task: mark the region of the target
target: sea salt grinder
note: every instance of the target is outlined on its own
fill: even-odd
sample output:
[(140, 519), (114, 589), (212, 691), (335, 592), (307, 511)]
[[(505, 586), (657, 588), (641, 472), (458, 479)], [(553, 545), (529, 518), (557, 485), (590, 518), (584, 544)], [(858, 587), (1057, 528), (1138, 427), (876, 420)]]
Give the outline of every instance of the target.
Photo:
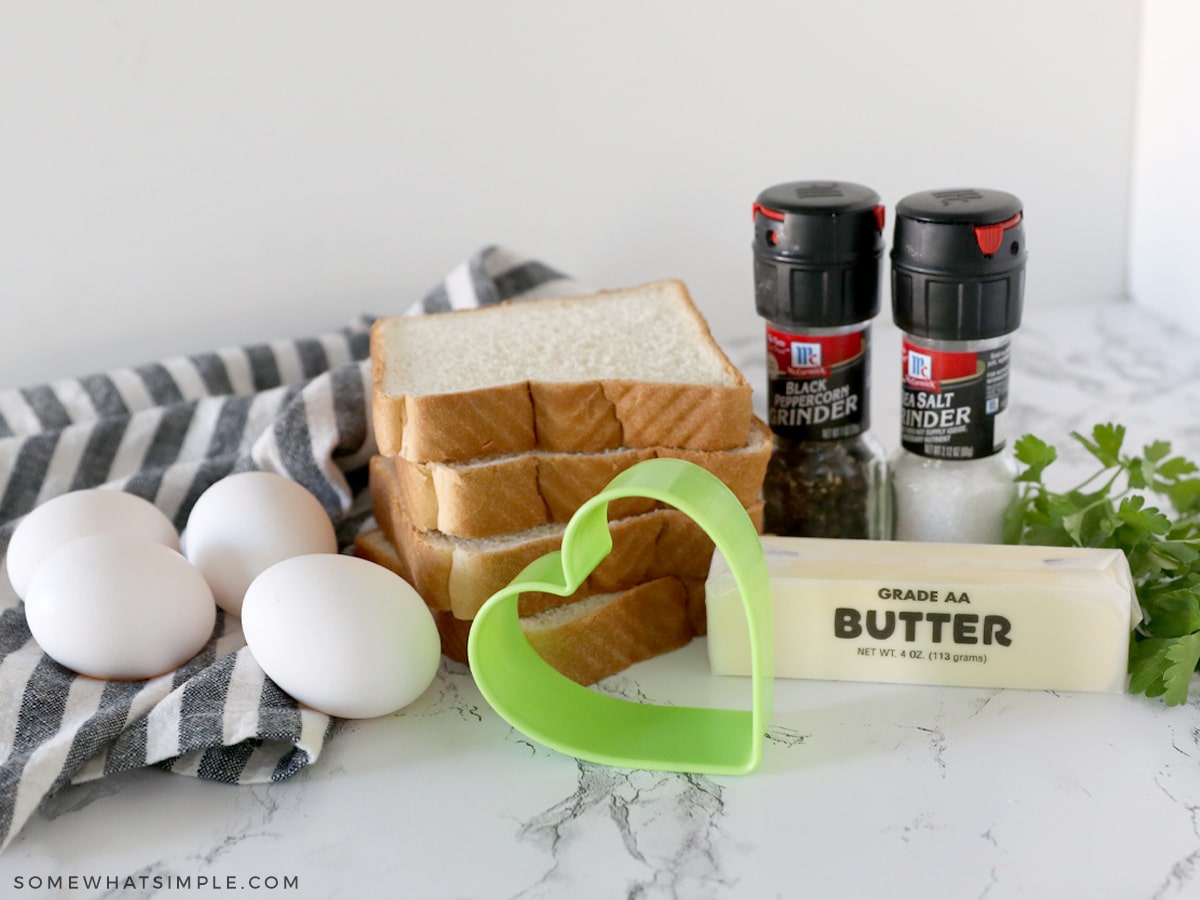
[(983, 543), (1002, 543), (1006, 510), (1015, 496), (1014, 465), (1005, 453), (1011, 337), (1021, 320), (1026, 257), (1022, 201), (1003, 190), (956, 189), (913, 193), (897, 204), (892, 255), (893, 319), (902, 332), (902, 373), (901, 446), (891, 458), (890, 477), (893, 495), (894, 537), (898, 540)]
[(766, 320), (768, 383), (768, 418), (775, 444), (764, 484), (764, 525), (766, 532), (785, 536), (849, 538), (886, 538), (888, 525), (885, 452), (869, 433), (870, 321), (878, 312), (885, 211), (876, 192), (851, 182), (804, 181), (781, 184), (762, 191), (754, 205), (754, 270), (757, 313)]

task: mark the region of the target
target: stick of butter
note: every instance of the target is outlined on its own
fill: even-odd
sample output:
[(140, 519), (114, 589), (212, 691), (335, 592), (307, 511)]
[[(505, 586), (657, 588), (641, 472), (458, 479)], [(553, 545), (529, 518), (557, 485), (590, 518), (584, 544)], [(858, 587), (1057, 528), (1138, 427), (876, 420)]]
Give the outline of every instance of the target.
[[(1141, 619), (1128, 564), (1122, 551), (1073, 548), (871, 541), (764, 536), (763, 541), (771, 583), (775, 637), (775, 675), (781, 677), (1012, 688), (1121, 692), (1125, 690), (1130, 632)], [(709, 659), (714, 674), (750, 675), (750, 653), (742, 601), (725, 559), (716, 553), (706, 585)]]

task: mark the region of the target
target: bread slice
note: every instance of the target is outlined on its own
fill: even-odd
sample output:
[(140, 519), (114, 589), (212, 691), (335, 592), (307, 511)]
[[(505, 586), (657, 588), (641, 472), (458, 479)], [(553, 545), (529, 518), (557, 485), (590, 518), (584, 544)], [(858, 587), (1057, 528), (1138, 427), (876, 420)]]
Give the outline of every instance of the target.
[[(419, 529), (463, 537), (488, 537), (532, 528), (549, 523), (566, 523), (582, 504), (603, 489), (619, 473), (641, 461), (657, 457), (675, 457), (691, 461), (716, 475), (730, 488), (744, 506), (751, 506), (759, 497), (772, 448), (772, 436), (768, 427), (755, 417), (748, 445), (728, 451), (707, 451), (670, 448), (624, 448), (596, 453), (555, 453), (539, 451), (451, 463), (417, 463), (398, 457), (380, 458), (379, 467), (391, 467), (395, 491), (412, 524)], [(618, 518), (641, 514), (659, 506), (650, 498), (630, 498), (610, 504), (610, 517)]]
[[(522, 627), (538, 654), (559, 672), (581, 684), (590, 685), (633, 664), (688, 644), (695, 632), (689, 616), (689, 605), (697, 585), (702, 593), (703, 581), (688, 584), (674, 577), (663, 577), (620, 592), (592, 595), (577, 602), (520, 618)], [(447, 611), (433, 612), (441, 637), (443, 653), (450, 658), (466, 664), (470, 621), (459, 620)], [(356, 554), (405, 575), (404, 563), (379, 529), (358, 537), (355, 544)]]
[[(370, 488), (376, 521), (402, 559), (411, 582), (432, 610), (450, 610), (457, 618), (469, 620), (492, 594), (504, 587), (532, 561), (560, 548), (566, 524), (558, 523), (486, 538), (463, 538), (418, 528), (408, 517), (395, 485), (394, 471), (381, 456), (373, 458), (370, 470)], [(611, 521), (612, 550), (573, 597), (560, 598), (553, 595), (532, 593), (522, 596), (522, 615), (595, 593), (619, 591), (668, 574), (684, 579), (702, 579), (707, 576), (714, 545), (697, 523), (682, 512), (668, 507)], [(762, 503), (758, 500), (747, 509), (758, 530), (762, 529)]]
[(751, 415), (751, 386), (716, 343), (682, 282), (665, 281), (583, 297), (526, 301), (442, 314), (383, 318), (372, 326), (373, 424), (379, 453), (419, 462), (460, 460), (540, 449), (556, 452), (593, 452), (615, 448), (664, 446), (723, 451), (747, 444)]

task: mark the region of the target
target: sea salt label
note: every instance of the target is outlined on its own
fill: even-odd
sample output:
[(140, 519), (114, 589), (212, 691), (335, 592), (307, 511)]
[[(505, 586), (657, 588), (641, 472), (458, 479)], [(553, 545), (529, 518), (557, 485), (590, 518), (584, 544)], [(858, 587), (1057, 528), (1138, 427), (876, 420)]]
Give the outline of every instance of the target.
[(925, 457), (952, 460), (975, 459), (998, 453), (1004, 446), (1006, 438), (1004, 424), (1008, 400), (1010, 349), (1008, 343), (987, 350), (952, 351), (927, 348), (905, 340), (902, 355), (903, 386), (901, 420), (901, 442), (906, 450)]

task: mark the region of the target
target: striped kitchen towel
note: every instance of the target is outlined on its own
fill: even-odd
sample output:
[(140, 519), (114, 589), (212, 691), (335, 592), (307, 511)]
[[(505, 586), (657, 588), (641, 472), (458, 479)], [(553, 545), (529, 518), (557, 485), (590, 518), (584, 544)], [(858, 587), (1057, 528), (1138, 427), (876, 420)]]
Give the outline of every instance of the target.
[[(0, 390), (0, 563), (16, 524), (36, 505), (69, 490), (100, 487), (131, 492), (154, 502), (182, 531), (193, 503), (215, 481), (237, 470), (264, 469), (287, 475), (311, 490), (332, 518), (343, 550), (372, 526), (366, 467), (376, 448), (370, 426), (369, 316), (360, 316), (338, 331), (309, 339), (280, 341), (217, 351), (28, 388)], [(147, 765), (233, 784), (283, 779), (316, 760), (332, 728), (330, 717), (300, 706), (266, 677), (245, 646), (237, 618), (220, 613), (213, 635), (199, 655), (173, 673), (139, 682), (102, 681), (78, 676), (45, 656), (30, 635), (23, 610), (0, 566), (0, 849), (6, 846), (43, 799), (67, 785)], [(486, 247), (456, 268), (407, 313), (432, 313), (583, 290), (549, 267), (498, 247)]]

